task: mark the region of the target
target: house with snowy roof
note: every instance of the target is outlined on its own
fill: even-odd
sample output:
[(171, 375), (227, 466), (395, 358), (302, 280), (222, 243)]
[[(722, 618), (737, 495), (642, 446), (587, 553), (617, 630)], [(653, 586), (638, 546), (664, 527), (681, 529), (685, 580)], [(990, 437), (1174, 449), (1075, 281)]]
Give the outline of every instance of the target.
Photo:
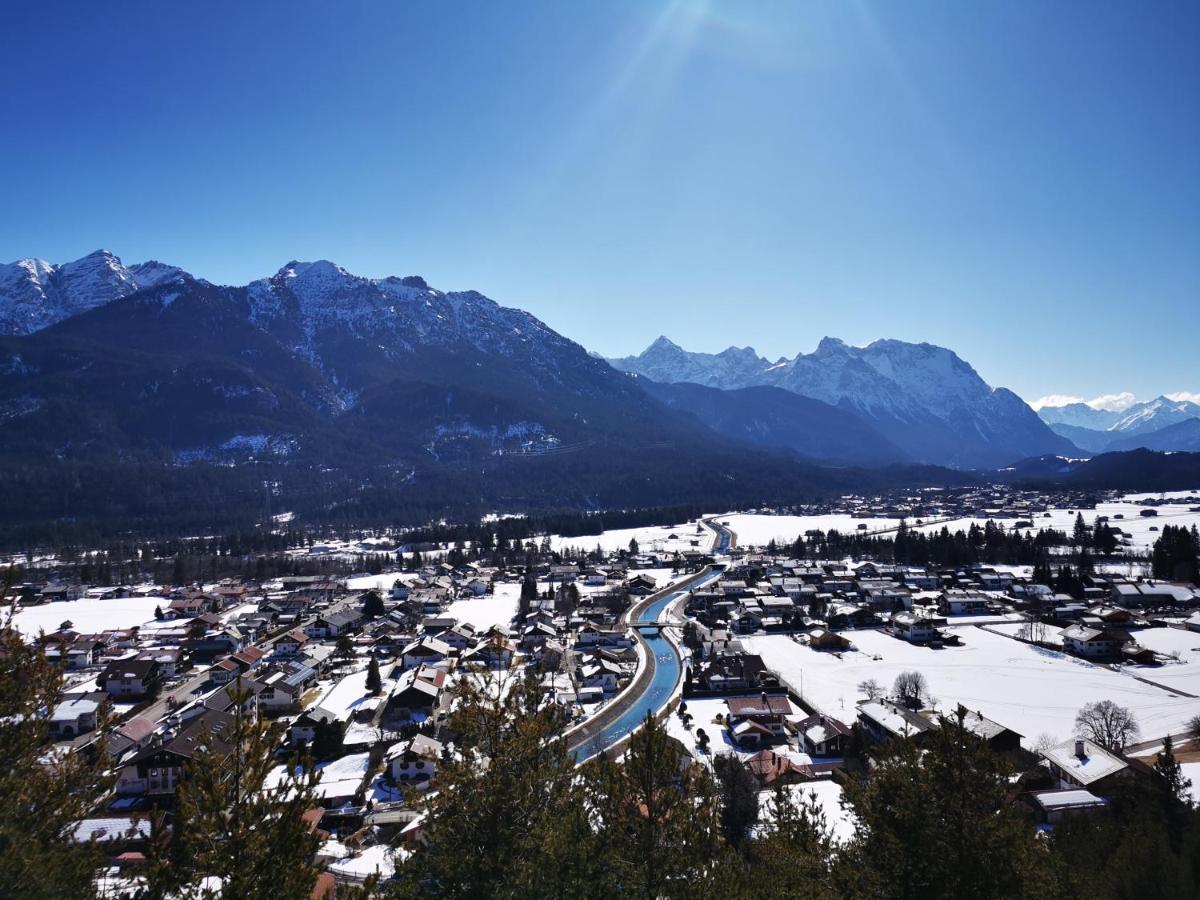
[(440, 742), (421, 733), (390, 747), (385, 756), (392, 779), (401, 786), (415, 785), (421, 787), (428, 786), (434, 776), (438, 764), (442, 759), (444, 745)]
[(806, 753), (819, 757), (828, 756), (841, 757), (849, 750), (852, 734), (851, 728), (837, 719), (823, 714), (816, 714), (800, 720), (795, 727), (802, 746)]
[(161, 679), (159, 666), (154, 660), (130, 658), (112, 661), (96, 679), (97, 685), (105, 691), (111, 698), (120, 700), (139, 699), (151, 696), (157, 692)]
[(1146, 764), (1126, 758), (1084, 738), (1073, 738), (1041, 751), (1041, 756), (1061, 789), (1082, 789), (1101, 794), (1111, 790), (1118, 780), (1150, 771)]

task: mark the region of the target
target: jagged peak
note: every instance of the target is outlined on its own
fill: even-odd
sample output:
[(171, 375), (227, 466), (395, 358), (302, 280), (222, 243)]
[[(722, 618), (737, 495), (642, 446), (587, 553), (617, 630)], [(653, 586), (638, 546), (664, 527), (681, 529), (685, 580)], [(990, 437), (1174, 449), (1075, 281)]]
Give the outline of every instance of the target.
[(825, 336), (820, 340), (814, 353), (818, 354), (840, 352), (845, 352), (850, 349), (849, 345), (842, 339), (830, 336)]
[(666, 351), (673, 351), (682, 352), (682, 348), (669, 339), (664, 335), (660, 335), (643, 351), (643, 355), (655, 351), (659, 352)]

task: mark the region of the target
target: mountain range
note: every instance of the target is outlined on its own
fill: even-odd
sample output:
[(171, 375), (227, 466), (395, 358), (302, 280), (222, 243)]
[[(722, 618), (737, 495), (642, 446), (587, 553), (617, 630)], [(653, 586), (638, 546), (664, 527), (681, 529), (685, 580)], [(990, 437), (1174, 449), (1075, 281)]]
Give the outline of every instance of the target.
[[(638, 383), (523, 311), (502, 306), (476, 292), (439, 292), (418, 276), (363, 279), (330, 262), (289, 262), (272, 276), (241, 286), (218, 286), (168, 267), (127, 266), (103, 251), (64, 267), (26, 260), (7, 267), (0, 305), (9, 334), (0, 337), (0, 489), (6, 497), (0, 523), (44, 522), (58, 529), (86, 522), (135, 521), (151, 527), (210, 527), (236, 511), (244, 522), (285, 506), (326, 522), (419, 521), (499, 510), (538, 511), (711, 503), (728, 504), (795, 501), (835, 491), (909, 483), (963, 483), (971, 476), (944, 470), (848, 470), (849, 461), (894, 462), (891, 453), (854, 452), (833, 468), (784, 444), (752, 443), (709, 427), (692, 412), (663, 403)], [(141, 288), (137, 279), (150, 270), (163, 273)]]
[(1070, 440), (1083, 450), (1096, 453), (1144, 448), (1163, 451), (1200, 451), (1200, 405), (1185, 399), (1174, 400), (1165, 396), (1160, 396), (1152, 400), (1134, 403), (1117, 410), (1096, 408), (1084, 402), (1042, 407), (1038, 414), (1058, 434)]
[(883, 339), (862, 347), (853, 347), (836, 338), (824, 337), (813, 353), (771, 361), (759, 356), (753, 349), (731, 347), (717, 354), (689, 352), (661, 336), (638, 356), (609, 360), (615, 367), (661, 383), (691, 383), (728, 390), (759, 386), (777, 387), (849, 412), (883, 435), (910, 458), (922, 462), (968, 468), (996, 468), (1026, 457), (1057, 453), (1078, 454), (1077, 448), (1067, 439), (1054, 433), (1017, 395), (1006, 389), (990, 387), (971, 366), (950, 350), (924, 343), (915, 344)]
[(691, 355), (662, 338), (639, 357), (610, 365), (524, 311), (500, 305), (475, 291), (442, 292), (417, 276), (364, 279), (328, 261), (287, 263), (274, 274), (242, 286), (219, 286), (160, 262), (127, 266), (109, 252), (100, 251), (63, 266), (28, 259), (0, 268), (0, 493), (0, 540), (89, 539), (124, 528), (164, 531), (250, 525), (284, 508), (326, 525), (401, 524), (509, 510), (520, 512), (803, 502), (828, 494), (909, 486), (975, 483), (985, 476), (963, 468), (1001, 466), (1026, 457), (1077, 451), (1009, 391), (991, 388), (951, 350), (882, 340), (862, 349), (826, 338), (814, 353), (769, 364), (750, 349)]

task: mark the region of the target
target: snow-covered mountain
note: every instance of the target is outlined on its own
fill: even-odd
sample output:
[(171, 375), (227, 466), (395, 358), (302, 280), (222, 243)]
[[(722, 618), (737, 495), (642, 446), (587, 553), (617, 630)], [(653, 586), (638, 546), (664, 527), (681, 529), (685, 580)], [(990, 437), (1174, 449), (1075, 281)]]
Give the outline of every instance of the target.
[(1054, 434), (1020, 398), (1004, 388), (991, 388), (971, 366), (950, 350), (925, 343), (880, 340), (860, 349), (826, 336), (812, 353), (771, 362), (748, 348), (730, 348), (718, 354), (690, 353), (661, 337), (639, 356), (610, 360), (614, 367), (665, 383), (691, 382), (728, 389), (762, 385), (779, 387), (859, 414), (917, 460), (962, 466), (994, 466), (1045, 453), (1074, 451), (1069, 441)]
[(56, 265), (34, 258), (22, 259), (10, 264), (0, 264), (0, 334), (30, 334), (85, 311), (168, 281), (176, 280), (184, 274), (181, 269), (154, 261), (128, 266), (107, 250), (99, 250), (72, 262)]
[(1039, 415), (1048, 425), (1062, 425), (1103, 431), (1107, 429), (1122, 417), (1124, 411), (1104, 408), (1097, 408), (1085, 402), (1075, 402), (1059, 406), (1044, 406), (1037, 410)]
[(1200, 405), (1186, 400), (1172, 400), (1164, 396), (1160, 396), (1152, 400), (1135, 404), (1123, 411), (1107, 430), (1130, 436), (1150, 433), (1200, 416)]
[[(68, 316), (29, 333), (0, 337), (0, 411), (11, 445), (26, 455), (51, 454), (67, 458), (144, 458), (189, 461), (258, 455), (325, 461), (343, 458), (443, 463), (512, 454), (589, 453), (685, 444), (703, 448), (717, 437), (693, 418), (664, 407), (630, 379), (521, 309), (507, 308), (474, 291), (442, 292), (417, 277), (364, 278), (328, 261), (288, 263), (273, 275), (240, 287), (214, 285), (181, 272), (124, 267), (107, 255), (90, 262), (110, 275), (93, 275), (91, 294), (78, 289)], [(42, 266), (46, 281), (62, 293), (73, 268)], [(139, 276), (157, 283), (137, 291)]]
[(1059, 407), (1043, 407), (1038, 413), (1055, 432), (1073, 441), (1077, 446), (1090, 451), (1126, 450), (1139, 447), (1161, 450), (1193, 450), (1195, 443), (1195, 423), (1200, 423), (1200, 405), (1188, 400), (1174, 400), (1166, 396), (1160, 396), (1152, 400), (1133, 403), (1117, 411), (1097, 409), (1086, 403), (1075, 403)]

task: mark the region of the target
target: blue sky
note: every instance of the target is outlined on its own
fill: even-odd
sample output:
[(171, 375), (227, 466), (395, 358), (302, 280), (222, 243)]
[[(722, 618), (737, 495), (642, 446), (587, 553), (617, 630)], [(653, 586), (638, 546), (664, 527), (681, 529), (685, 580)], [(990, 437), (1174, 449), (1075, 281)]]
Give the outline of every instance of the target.
[(419, 273), (444, 289), (475, 288), (505, 304), (526, 308), (572, 338), (609, 356), (637, 352), (662, 332), (691, 350), (750, 344), (771, 358), (811, 350), (825, 333), (859, 344), (883, 336), (952, 346), (987, 378), (1027, 397), (1200, 390), (1200, 5), (1194, 2), (907, 2), (508, 2), (500, 3), (8, 3), (0, 36), (0, 198), (0, 260), (33, 255), (61, 262), (105, 246), (129, 262), (158, 257), (218, 282), (243, 283), (294, 259), (328, 258), (364, 275)]

